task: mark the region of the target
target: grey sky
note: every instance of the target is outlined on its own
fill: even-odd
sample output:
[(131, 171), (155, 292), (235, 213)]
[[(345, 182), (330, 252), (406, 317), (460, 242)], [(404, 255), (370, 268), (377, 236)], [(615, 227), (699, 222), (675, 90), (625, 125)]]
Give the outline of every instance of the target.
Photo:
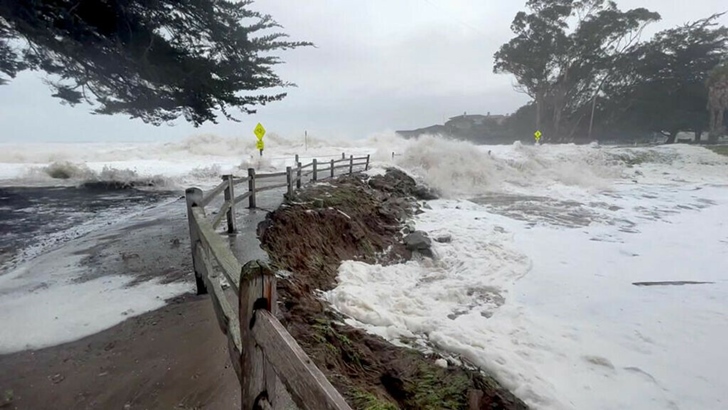
[[(238, 115), (242, 123), (227, 122), (195, 128), (181, 121), (174, 126), (156, 127), (123, 117), (90, 115), (88, 106), (67, 107), (53, 99), (38, 73), (24, 73), (9, 85), (0, 86), (0, 141), (133, 141), (178, 139), (201, 133), (211, 133), (223, 136), (251, 136), (255, 123), (262, 122), (269, 131), (292, 138), (302, 135), (304, 130), (319, 137), (363, 137), (378, 132), (427, 126), (466, 111), (472, 113), (510, 113), (528, 100), (511, 89), (512, 76), (492, 74), (492, 53), (512, 36), (509, 27), (515, 13), (523, 8), (524, 0), (369, 0), (365, 1), (311, 0), (296, 2), (289, 0), (258, 0), (252, 7), (272, 15), (294, 39), (313, 41), (318, 48), (303, 48), (281, 54), (286, 63), (277, 69), (284, 79), (298, 84), (284, 101), (260, 108), (257, 116)], [(647, 34), (728, 9), (724, 0), (617, 0), (621, 8), (645, 7), (660, 13), (664, 20), (649, 27)], [(721, 22), (728, 26), (728, 17), (723, 16)]]

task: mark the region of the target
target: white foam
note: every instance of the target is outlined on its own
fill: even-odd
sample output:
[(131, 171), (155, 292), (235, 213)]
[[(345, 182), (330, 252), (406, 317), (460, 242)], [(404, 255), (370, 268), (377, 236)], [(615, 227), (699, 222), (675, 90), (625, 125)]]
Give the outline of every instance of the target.
[(197, 186), (206, 189), (219, 183), (219, 176), (223, 174), (243, 174), (251, 167), (260, 172), (276, 172), (295, 165), (295, 155), (300, 155), (300, 162), (309, 162), (313, 158), (326, 159), (339, 157), (342, 153), (359, 156), (373, 152), (373, 148), (352, 146), (351, 142), (339, 141), (332, 144), (309, 136), (308, 145), (302, 140), (289, 140), (271, 133), (265, 137), (266, 147), (262, 158), (255, 146), (255, 138), (227, 138), (211, 135), (198, 135), (175, 143), (139, 143), (131, 144), (109, 143), (60, 143), (38, 144), (8, 143), (0, 144), (0, 184), (17, 186), (28, 185), (40, 186), (49, 185), (72, 186), (83, 182), (104, 181), (148, 183), (161, 189), (183, 189), (189, 186)]
[(75, 247), (67, 246), (44, 255), (0, 276), (0, 321), (4, 330), (0, 334), (0, 354), (55, 345), (75, 340), (109, 328), (126, 319), (164, 306), (166, 299), (191, 291), (192, 286), (188, 283), (161, 284), (154, 280), (130, 286), (134, 276), (107, 276), (87, 281), (77, 281), (87, 270), (79, 264), (82, 257), (74, 254)]
[[(353, 143), (331, 143), (310, 138), (307, 152), (303, 139), (287, 140), (271, 134), (262, 160), (255, 149), (255, 140), (202, 136), (171, 144), (72, 144), (0, 147), (0, 178), (3, 183), (50, 179), (43, 169), (52, 164), (73, 174), (71, 182), (106, 175), (115, 178), (141, 178), (161, 176), (181, 186), (217, 184), (220, 173), (244, 173), (247, 166), (278, 171), (292, 165), (297, 153), (303, 162), (346, 155), (371, 155), (374, 176), (392, 163), (442, 192), (448, 199), (429, 201), (432, 208), (416, 218), (417, 228), (436, 235), (451, 234), (452, 243), (434, 243), (438, 261), (416, 261), (386, 267), (347, 261), (339, 268), (339, 286), (323, 296), (352, 318), (346, 320), (398, 343), (406, 336), (493, 371), (501, 381), (535, 409), (713, 409), (725, 407), (728, 381), (722, 374), (728, 363), (723, 341), (728, 337), (727, 251), (728, 159), (700, 147), (681, 145), (639, 148), (563, 145), (481, 146), (434, 137), (405, 140), (386, 133)], [(75, 284), (79, 264), (50, 252), (0, 278), (0, 322), (9, 324), (0, 337), (0, 349), (8, 351), (69, 340), (112, 326), (127, 316), (160, 306), (163, 298), (188, 290), (192, 285), (161, 285), (151, 281), (127, 290), (128, 278), (118, 276)], [(675, 287), (634, 287), (632, 281), (701, 280), (717, 282), (711, 285)], [(43, 336), (27, 326), (36, 319), (50, 331)], [(482, 206), (466, 199), (485, 196)], [(34, 318), (32, 305), (43, 307)], [(507, 199), (488, 203), (497, 194)], [(518, 195), (529, 195), (529, 201), (518, 201)], [(56, 321), (54, 311), (64, 312)]]
[(425, 136), (408, 141), (402, 153), (394, 158), (395, 163), (448, 197), (459, 197), (490, 192), (506, 192), (555, 194), (559, 191), (582, 191), (588, 194), (612, 188), (615, 183), (630, 179), (634, 176), (630, 161), (638, 161), (642, 172), (654, 183), (670, 183), (679, 178), (691, 178), (695, 181), (718, 180), (724, 167), (728, 164), (728, 159), (701, 147), (683, 145), (643, 148), (602, 147), (597, 145), (553, 145), (527, 146), (517, 142), (512, 145), (490, 146), (478, 146), (468, 142), (451, 140), (430, 136)]
[[(518, 195), (483, 205), (459, 199), (428, 201), (432, 209), (415, 218), (416, 227), (433, 235), (451, 234), (452, 243), (433, 243), (437, 261), (415, 261), (385, 267), (346, 260), (340, 267), (337, 287), (323, 295), (340, 311), (352, 317), (349, 322), (397, 343), (414, 338), (489, 370), (534, 409), (713, 409), (725, 407), (728, 379), (721, 376), (728, 363), (723, 341), (728, 337), (728, 235), (725, 216), (728, 212), (728, 160), (701, 147), (683, 146), (632, 148), (563, 145), (478, 147), (429, 137), (407, 142), (408, 148), (395, 163), (454, 198), (510, 193), (531, 196), (519, 202)], [(636, 287), (632, 281), (708, 281), (714, 284), (670, 287)]]

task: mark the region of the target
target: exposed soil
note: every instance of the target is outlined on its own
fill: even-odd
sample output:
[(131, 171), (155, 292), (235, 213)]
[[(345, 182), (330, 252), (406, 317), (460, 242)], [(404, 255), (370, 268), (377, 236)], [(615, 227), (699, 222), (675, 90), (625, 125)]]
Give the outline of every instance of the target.
[(260, 239), (275, 268), (294, 272), (288, 278), (278, 281), (278, 292), (283, 320), (289, 331), (328, 378), (354, 408), (371, 410), (394, 409), (527, 409), (526, 405), (483, 372), (452, 366), (445, 368), (435, 365), (436, 355), (425, 355), (413, 349), (394, 346), (381, 338), (344, 324), (341, 317), (316, 296), (315, 290), (329, 290), (336, 286), (337, 269), (342, 260), (358, 260), (370, 263), (392, 264), (408, 260), (411, 256), (402, 243), (402, 229), (406, 220), (419, 210), (415, 198), (432, 199), (432, 193), (416, 185), (414, 180), (400, 171), (389, 170), (385, 176), (376, 176), (367, 181), (364, 176), (347, 176), (305, 188), (274, 212), (259, 227)]

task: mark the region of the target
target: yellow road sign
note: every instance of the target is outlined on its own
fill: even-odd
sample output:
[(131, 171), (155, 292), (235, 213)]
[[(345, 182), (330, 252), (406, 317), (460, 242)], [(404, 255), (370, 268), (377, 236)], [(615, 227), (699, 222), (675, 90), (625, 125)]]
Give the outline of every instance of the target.
[(264, 148), (264, 143), (261, 139), (256, 142), (256, 148), (259, 150), (263, 150)]
[(537, 130), (534, 134), (534, 135), (536, 139), (536, 140), (540, 140), (540, 139), (542, 135), (541, 131), (539, 130)]
[(255, 128), (254, 131), (254, 133), (258, 139), (262, 141), (264, 134), (265, 136), (266, 131), (264, 127), (263, 127), (261, 123), (258, 123)]

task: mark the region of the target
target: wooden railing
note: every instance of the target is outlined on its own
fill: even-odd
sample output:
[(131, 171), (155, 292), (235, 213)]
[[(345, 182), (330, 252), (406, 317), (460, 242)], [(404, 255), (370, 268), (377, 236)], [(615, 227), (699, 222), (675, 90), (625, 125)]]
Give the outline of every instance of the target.
[[(328, 168), (320, 168), (317, 159), (303, 166), (296, 155), (296, 167), (287, 167), (285, 172), (256, 174), (254, 169), (249, 169), (247, 177), (224, 176), (221, 184), (205, 193), (198, 188), (188, 188), (186, 192), (192, 258), (198, 294), (210, 294), (220, 329), (227, 337), (230, 357), (241, 385), (242, 410), (278, 408), (284, 397), (279, 394), (278, 383), (282, 382), (294, 403), (301, 409), (317, 410), (322, 409), (338, 410), (351, 409), (345, 401), (277, 319), (276, 280), (274, 273), (264, 262), (252, 261), (242, 265), (234, 255), (226, 242), (216, 230), (223, 218), (227, 219), (227, 232), (236, 233), (235, 205), (248, 198), (250, 208), (256, 207), (256, 192), (286, 187), (289, 196), (302, 185), (303, 178), (310, 176), (313, 181), (336, 176), (336, 169), (354, 173), (355, 167), (364, 166), (365, 171), (369, 166), (369, 156), (357, 158), (351, 156), (347, 159), (342, 153), (342, 159), (325, 162)], [(208, 218), (205, 208), (221, 194), (225, 194), (223, 202), (213, 219)], [(238, 304), (237, 314), (222, 286), (221, 279), (225, 280), (234, 291)], [(258, 186), (258, 181), (285, 177), (287, 182)], [(248, 191), (235, 197), (235, 187), (248, 181)]]

